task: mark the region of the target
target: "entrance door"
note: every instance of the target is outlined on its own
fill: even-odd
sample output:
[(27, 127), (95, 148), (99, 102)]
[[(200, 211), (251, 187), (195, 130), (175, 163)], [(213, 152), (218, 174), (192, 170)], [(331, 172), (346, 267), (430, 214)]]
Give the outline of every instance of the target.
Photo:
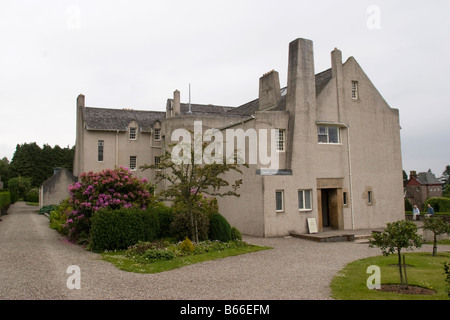
[(321, 192), (321, 197), (322, 221), (322, 227), (326, 228), (329, 227), (330, 227), (330, 221), (329, 202), (329, 197), (328, 197), (330, 189), (322, 189)]
[(321, 207), (321, 212), (319, 212), (322, 222), (322, 228), (327, 228), (338, 229), (342, 228), (342, 198), (342, 189), (334, 188), (327, 188), (323, 189), (320, 189), (320, 193), (321, 201), (320, 199)]

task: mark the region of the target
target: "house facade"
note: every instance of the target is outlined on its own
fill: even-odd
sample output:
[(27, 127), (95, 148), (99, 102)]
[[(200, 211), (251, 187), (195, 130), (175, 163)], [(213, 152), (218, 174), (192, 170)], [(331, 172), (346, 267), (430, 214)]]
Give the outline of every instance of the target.
[(437, 179), (433, 173), (429, 172), (420, 172), (417, 175), (416, 171), (410, 171), (410, 178), (406, 185), (406, 189), (405, 198), (409, 200), (412, 205), (417, 205), (420, 210), (427, 210), (424, 206), (425, 201), (430, 198), (435, 197), (442, 197), (442, 182)]
[[(320, 232), (329, 229), (359, 229), (384, 227), (386, 223), (404, 219), (402, 167), (400, 137), (399, 112), (389, 106), (353, 57), (343, 63), (341, 51), (334, 49), (331, 53), (331, 68), (316, 74), (314, 68), (313, 42), (306, 39), (296, 39), (289, 44), (287, 87), (280, 88), (279, 73), (271, 70), (259, 79), (259, 97), (238, 107), (186, 104), (180, 102), (180, 93), (176, 90), (172, 98), (168, 99), (165, 114), (160, 112), (91, 108), (84, 106), (84, 96), (80, 95), (77, 101), (77, 137), (74, 167), (75, 176), (85, 171), (122, 166), (131, 167), (136, 156), (136, 166), (155, 163), (166, 147), (179, 141), (171, 141), (173, 131), (180, 128), (195, 131), (195, 124), (201, 123), (201, 130), (215, 129), (229, 142), (243, 141), (242, 154), (249, 166), (243, 169), (243, 174), (229, 174), (229, 180), (243, 179), (243, 183), (239, 189), (240, 197), (226, 197), (218, 199), (221, 214), (244, 234), (267, 237), (287, 235), (291, 232), (308, 233), (307, 218), (314, 218)], [(152, 179), (153, 172), (137, 170), (137, 174)], [(131, 139), (136, 131), (136, 140)]]

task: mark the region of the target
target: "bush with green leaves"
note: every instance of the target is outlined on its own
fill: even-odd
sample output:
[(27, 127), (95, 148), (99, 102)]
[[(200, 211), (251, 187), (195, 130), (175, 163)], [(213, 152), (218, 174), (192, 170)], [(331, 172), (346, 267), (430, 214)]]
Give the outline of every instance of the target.
[(430, 204), (433, 208), (435, 212), (450, 212), (450, 198), (440, 197), (433, 197), (435, 198), (430, 198), (426, 200), (424, 204), (424, 208), (427, 208), (427, 205)]
[(11, 196), (9, 191), (1, 191), (0, 194), (0, 211), (1, 209), (0, 215), (3, 214), (5, 214), (11, 203)]
[(28, 202), (32, 202), (36, 203), (39, 202), (39, 189), (37, 188), (31, 188), (26, 194), (24, 198), (25, 201)]
[(242, 236), (240, 231), (235, 227), (233, 227), (235, 226), (231, 227), (231, 240), (242, 240)]
[(91, 171), (81, 174), (78, 181), (68, 187), (70, 195), (69, 204), (74, 208), (67, 217), (68, 237), (73, 240), (79, 243), (85, 243), (89, 238), (91, 223), (91, 218), (96, 211), (105, 208), (115, 209), (128, 208), (133, 208), (146, 209), (152, 202), (152, 197), (151, 195), (153, 188), (147, 179), (139, 179), (131, 174), (133, 173), (125, 168), (121, 167), (113, 170), (107, 169), (97, 173)]
[(213, 240), (217, 240), (221, 241), (226, 242), (230, 241), (232, 239), (231, 234), (231, 227), (227, 220), (220, 214), (216, 212), (211, 215), (210, 222), (210, 239)]
[(90, 246), (93, 251), (116, 250), (125, 249), (141, 241), (150, 241), (155, 239), (159, 233), (159, 222), (156, 213), (149, 210), (143, 210), (139, 208), (125, 208), (115, 209), (105, 208), (94, 213), (92, 217), (92, 222), (90, 236)]
[[(191, 230), (190, 226), (191, 222), (189, 215), (187, 211), (183, 211), (181, 212), (175, 212), (173, 219), (173, 221), (170, 226), (171, 234), (179, 241), (181, 241), (187, 237), (191, 236)], [(200, 241), (208, 239), (209, 229), (209, 219), (207, 215), (201, 212), (197, 212), (196, 217), (198, 232), (198, 237)]]
[(26, 195), (29, 191), (31, 188), (31, 178), (27, 177), (23, 177), (19, 176), (20, 177), (11, 178), (8, 182), (8, 188), (10, 192), (11, 196), (11, 203), (15, 203), (16, 202), (20, 199), (24, 199)]
[(140, 256), (139, 261), (143, 262), (147, 262), (150, 263), (160, 261), (171, 260), (175, 258), (176, 257), (174, 253), (168, 250), (154, 249), (148, 249)]

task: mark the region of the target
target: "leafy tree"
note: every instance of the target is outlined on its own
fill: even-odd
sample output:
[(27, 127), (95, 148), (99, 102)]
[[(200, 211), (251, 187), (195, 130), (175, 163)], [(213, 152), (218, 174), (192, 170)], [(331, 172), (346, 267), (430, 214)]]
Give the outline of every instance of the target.
[[(221, 161), (208, 161), (208, 164), (200, 164), (196, 163), (195, 158), (194, 148), (190, 148), (190, 157), (184, 155), (186, 160), (177, 164), (173, 161), (171, 152), (168, 149), (160, 159), (159, 164), (141, 166), (141, 170), (152, 169), (156, 170), (156, 179), (157, 183), (164, 181), (168, 182), (164, 189), (160, 191), (159, 196), (166, 200), (171, 200), (175, 203), (180, 202), (184, 203), (190, 220), (191, 237), (195, 242), (199, 242), (198, 229), (198, 220), (196, 212), (194, 208), (203, 194), (222, 197), (227, 196), (234, 196), (239, 197), (237, 190), (242, 183), (242, 179), (235, 180), (231, 187), (229, 182), (222, 177), (225, 174), (233, 171), (242, 174), (241, 166), (234, 155), (235, 163), (226, 163), (224, 156)], [(206, 144), (202, 144), (202, 150), (205, 150)], [(249, 165), (241, 164), (246, 167)]]
[(6, 188), (8, 182), (11, 177), (11, 174), (10, 163), (6, 156), (0, 160), (0, 182), (1, 180), (4, 184), (4, 188)]
[(431, 230), (433, 233), (433, 256), (436, 256), (437, 252), (437, 235), (443, 234), (445, 233), (450, 234), (450, 224), (449, 224), (441, 218), (439, 217), (430, 217), (425, 220), (424, 225), (424, 229)]
[(387, 223), (387, 226), (382, 233), (378, 233), (374, 232), (371, 239), (369, 239), (369, 247), (379, 247), (385, 256), (389, 255), (397, 251), (398, 259), (398, 264), (401, 284), (404, 285), (403, 274), (401, 264), (401, 251), (403, 248), (408, 249), (414, 247), (421, 247), (423, 243), (423, 238), (417, 234), (417, 227), (415, 223), (411, 221), (400, 220), (392, 223)]
[(35, 142), (31, 143), (17, 144), (16, 149), (10, 164), (10, 177), (25, 176), (31, 178), (32, 187), (38, 187), (53, 174), (53, 168), (58, 167), (64, 167), (71, 171), (72, 171), (74, 154), (74, 147), (70, 148), (68, 147), (62, 148), (57, 145), (53, 148), (45, 143), (42, 149)]
[(27, 177), (20, 177), (12, 178), (8, 181), (8, 187), (10, 191), (11, 195), (11, 202), (14, 203), (19, 199), (21, 198), (25, 198), (25, 197), (31, 188), (31, 178)]

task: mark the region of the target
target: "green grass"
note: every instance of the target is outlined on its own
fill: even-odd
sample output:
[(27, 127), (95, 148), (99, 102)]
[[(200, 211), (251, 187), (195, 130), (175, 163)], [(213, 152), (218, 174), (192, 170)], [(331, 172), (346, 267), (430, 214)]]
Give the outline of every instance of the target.
[(399, 284), (400, 280), (397, 262), (397, 255), (370, 257), (352, 262), (345, 266), (333, 279), (331, 283), (332, 298), (341, 300), (449, 300), (446, 286), (443, 266), (445, 262), (450, 263), (450, 252), (438, 252), (438, 255), (434, 258), (430, 252), (412, 253), (405, 253), (407, 268), (407, 274), (408, 284), (428, 288), (434, 290), (436, 294), (430, 295), (419, 295), (384, 292), (375, 289), (371, 290), (367, 288), (366, 281), (371, 274), (366, 273), (368, 267), (372, 265), (376, 265), (380, 267), (381, 273), (381, 285), (386, 284)]
[(160, 261), (152, 263), (140, 263), (133, 259), (126, 256), (124, 251), (108, 252), (102, 253), (102, 258), (107, 261), (113, 264), (118, 268), (125, 271), (140, 273), (157, 273), (170, 270), (197, 263), (212, 260), (225, 258), (230, 256), (234, 256), (273, 248), (270, 247), (251, 245), (246, 246), (211, 252), (201, 254), (178, 257), (168, 261)]

